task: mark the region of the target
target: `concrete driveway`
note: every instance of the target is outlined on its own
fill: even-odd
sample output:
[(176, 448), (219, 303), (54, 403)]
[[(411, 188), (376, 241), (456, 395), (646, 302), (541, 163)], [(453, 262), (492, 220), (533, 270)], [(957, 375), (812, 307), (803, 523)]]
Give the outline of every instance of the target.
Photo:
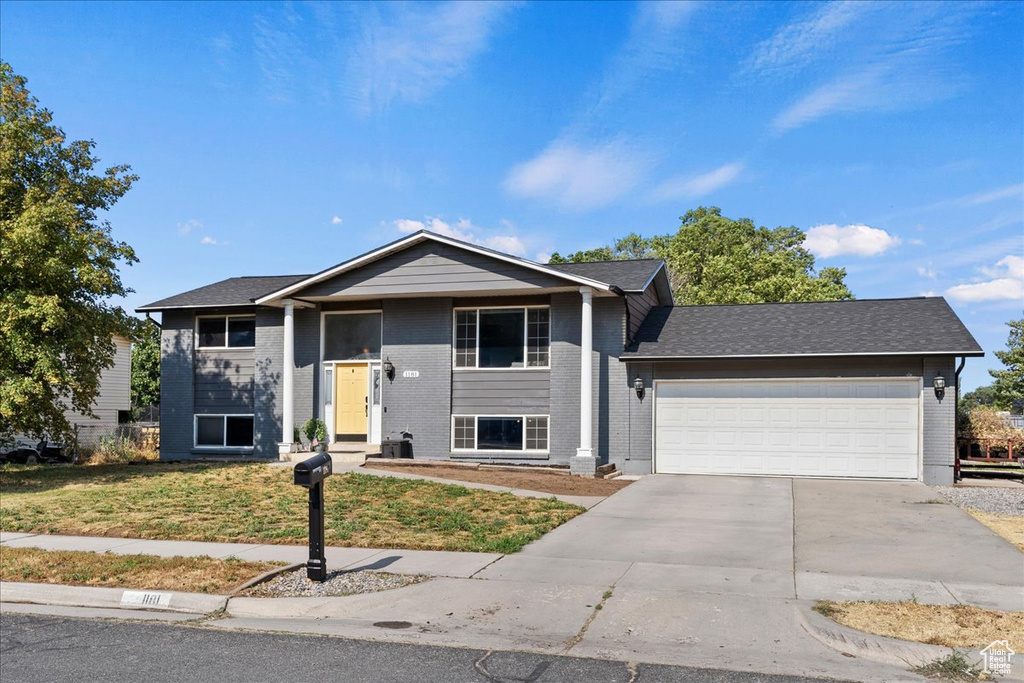
[(921, 483), (709, 476), (658, 475), (645, 477), (515, 555), (502, 559), (480, 574), (480, 578), (630, 587), (647, 590), (807, 599), (910, 599), (939, 604), (965, 602), (1005, 609), (1024, 609), (1024, 554), (960, 510), (944, 501)]

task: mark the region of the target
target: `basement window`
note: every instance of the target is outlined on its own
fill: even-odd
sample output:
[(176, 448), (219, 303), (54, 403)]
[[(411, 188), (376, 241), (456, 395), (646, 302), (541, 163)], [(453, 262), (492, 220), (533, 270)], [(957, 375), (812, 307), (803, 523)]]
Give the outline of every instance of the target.
[(195, 420), (195, 448), (237, 448), (252, 449), (254, 442), (254, 419), (252, 415), (196, 415)]
[(454, 451), (517, 451), (548, 452), (548, 416), (453, 416), (452, 446)]

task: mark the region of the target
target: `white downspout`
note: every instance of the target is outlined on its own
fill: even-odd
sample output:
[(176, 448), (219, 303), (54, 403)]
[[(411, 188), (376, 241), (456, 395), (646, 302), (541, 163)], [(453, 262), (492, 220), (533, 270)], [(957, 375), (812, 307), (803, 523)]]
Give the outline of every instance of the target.
[(582, 298), (581, 334), (580, 393), (580, 445), (577, 451), (577, 457), (593, 457), (592, 440), (592, 371), (593, 339), (592, 290), (589, 286), (580, 287)]
[(294, 302), (289, 299), (283, 300), (284, 308), (284, 329), (283, 352), (282, 393), (282, 437), (279, 451), (291, 452), (293, 446), (294, 420), (294, 397), (293, 393), (294, 381)]

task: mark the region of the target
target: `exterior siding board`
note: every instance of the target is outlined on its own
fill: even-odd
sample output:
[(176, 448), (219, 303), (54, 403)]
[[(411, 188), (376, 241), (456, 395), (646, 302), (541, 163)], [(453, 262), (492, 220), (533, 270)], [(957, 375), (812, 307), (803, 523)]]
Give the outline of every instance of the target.
[(489, 371), (485, 370), (457, 370), (452, 373), (452, 413), (469, 415), (506, 414), (550, 414), (550, 370)]
[[(923, 380), (923, 422), (924, 428), (922, 441), (923, 459), (923, 479), (925, 484), (948, 485), (953, 483), (955, 451), (955, 370), (953, 357), (922, 358), (921, 369)], [(947, 388), (941, 401), (936, 397), (933, 387), (934, 378), (941, 374), (946, 380)]]
[[(396, 368), (394, 379), (382, 381), (382, 438), (387, 439), (409, 435), (413, 458), (446, 459), (450, 456), (450, 440), (452, 381), (452, 300), (447, 297), (410, 300), (384, 300), (383, 305), (382, 357), (390, 359)], [(416, 377), (404, 376), (406, 371), (419, 373)]]
[(518, 291), (549, 287), (565, 287), (568, 283), (561, 279), (477, 254), (431, 242), (410, 247), (404, 251), (314, 285), (296, 294), (300, 298), (331, 296), (354, 296), (382, 298), (397, 295), (421, 294), (426, 295), (440, 291), (462, 292), (514, 290)]
[(193, 390), (194, 376), (193, 357), (194, 353), (193, 312), (189, 310), (177, 311), (164, 311), (162, 318), (161, 343), (161, 383), (160, 420), (161, 427), (160, 456), (162, 460), (190, 459), (193, 445)]
[(195, 354), (194, 407), (196, 414), (241, 413), (251, 413), (254, 405), (254, 393), (253, 386), (255, 365), (254, 356), (255, 349), (241, 348), (229, 348), (225, 349), (196, 349)]
[(642, 294), (631, 294), (627, 295), (626, 304), (629, 309), (630, 315), (629, 340), (633, 340), (640, 326), (651, 309), (660, 304), (655, 284), (653, 281)]

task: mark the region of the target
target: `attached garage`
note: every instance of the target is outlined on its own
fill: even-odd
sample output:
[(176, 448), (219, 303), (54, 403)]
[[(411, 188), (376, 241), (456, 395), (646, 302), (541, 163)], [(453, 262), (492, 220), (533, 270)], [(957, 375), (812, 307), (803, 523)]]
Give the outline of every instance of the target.
[(985, 355), (945, 300), (936, 296), (907, 299), (736, 305), (658, 307), (651, 310), (621, 358), (638, 399), (629, 406), (630, 447), (621, 467), (630, 472), (919, 480), (929, 484), (949, 484), (954, 480), (956, 382), (964, 357)]
[(805, 476), (916, 479), (920, 476), (920, 442), (921, 382), (917, 379), (884, 379), (724, 380), (659, 381), (656, 385), (654, 472), (662, 473)]

